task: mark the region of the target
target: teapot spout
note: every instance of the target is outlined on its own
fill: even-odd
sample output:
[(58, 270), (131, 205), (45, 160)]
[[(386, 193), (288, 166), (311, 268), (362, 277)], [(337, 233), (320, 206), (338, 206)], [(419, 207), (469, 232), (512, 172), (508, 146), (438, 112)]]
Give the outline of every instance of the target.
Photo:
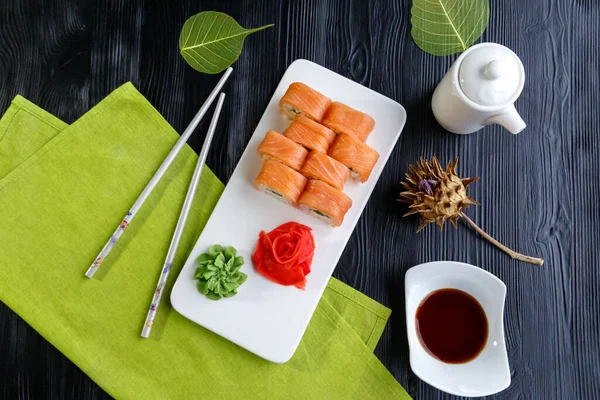
[(510, 106), (499, 114), (493, 116), (488, 119), (488, 124), (498, 124), (506, 128), (510, 133), (515, 134), (519, 133), (527, 127), (525, 123), (516, 110), (514, 106)]

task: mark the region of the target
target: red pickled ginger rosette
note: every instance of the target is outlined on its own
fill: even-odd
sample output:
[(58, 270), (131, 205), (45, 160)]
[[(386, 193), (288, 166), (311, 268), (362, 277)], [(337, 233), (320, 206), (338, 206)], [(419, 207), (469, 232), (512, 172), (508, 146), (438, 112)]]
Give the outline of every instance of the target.
[(306, 284), (306, 277), (309, 273), (314, 253), (315, 245), (313, 236), (309, 227), (295, 222), (288, 222), (267, 233), (260, 231), (257, 247), (252, 257), (256, 270), (267, 279), (284, 286), (295, 286), (300, 289), (304, 289)]

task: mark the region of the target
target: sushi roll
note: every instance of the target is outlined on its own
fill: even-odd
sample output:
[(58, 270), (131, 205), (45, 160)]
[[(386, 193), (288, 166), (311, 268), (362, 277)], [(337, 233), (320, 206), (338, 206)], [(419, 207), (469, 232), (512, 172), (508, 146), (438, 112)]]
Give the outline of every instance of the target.
[(266, 159), (263, 164), (262, 168), (254, 183), (258, 190), (271, 195), (287, 204), (297, 205), (298, 200), (305, 187), (307, 182), (307, 178), (280, 162), (272, 159)]
[(323, 181), (317, 180), (310, 180), (304, 192), (298, 202), (301, 210), (327, 223), (332, 226), (336, 227), (341, 225), (348, 210), (352, 205), (352, 200), (345, 194), (341, 191), (332, 187)]
[(319, 179), (337, 189), (342, 190), (350, 175), (350, 171), (346, 166), (330, 157), (327, 154), (313, 151), (311, 151), (307, 158), (305, 163), (300, 171), (305, 177), (312, 179)]
[(268, 131), (258, 148), (258, 152), (264, 159), (271, 158), (278, 160), (295, 170), (299, 170), (303, 165), (308, 154), (308, 152), (304, 147), (283, 135), (271, 130), (272, 131)]
[(328, 155), (332, 158), (343, 164), (350, 169), (350, 176), (355, 179), (363, 183), (367, 181), (372, 170), (379, 158), (379, 154), (373, 149), (358, 139), (354, 135), (340, 134), (335, 141), (329, 150)]
[(375, 121), (368, 115), (339, 102), (333, 102), (327, 111), (322, 121), (323, 124), (331, 129), (338, 134), (347, 134), (354, 135), (364, 143), (375, 126)]
[(302, 115), (298, 115), (283, 133), (288, 138), (296, 142), (309, 149), (326, 153), (329, 147), (336, 137), (335, 133), (328, 128)]
[(297, 114), (302, 114), (316, 121), (320, 121), (331, 104), (331, 100), (319, 92), (300, 82), (294, 82), (289, 87), (280, 101), (280, 112), (293, 120)]

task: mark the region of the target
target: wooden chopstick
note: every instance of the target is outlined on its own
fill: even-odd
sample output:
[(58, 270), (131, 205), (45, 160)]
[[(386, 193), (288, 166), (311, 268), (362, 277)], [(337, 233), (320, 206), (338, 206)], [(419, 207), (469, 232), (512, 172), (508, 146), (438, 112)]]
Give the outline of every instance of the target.
[(185, 225), (197, 188), (216, 127), (226, 94), (221, 93), (218, 100), (212, 119), (191, 180), (180, 214), (170, 246), (153, 296), (141, 334), (142, 337), (147, 338), (149, 337), (165, 286)]
[(110, 238), (85, 274), (86, 277), (92, 278), (95, 273), (101, 265), (128, 226), (167, 170), (194, 131), (197, 126), (231, 74), (234, 69), (228, 68), (186, 129), (146, 186), (140, 195), (127, 213)]

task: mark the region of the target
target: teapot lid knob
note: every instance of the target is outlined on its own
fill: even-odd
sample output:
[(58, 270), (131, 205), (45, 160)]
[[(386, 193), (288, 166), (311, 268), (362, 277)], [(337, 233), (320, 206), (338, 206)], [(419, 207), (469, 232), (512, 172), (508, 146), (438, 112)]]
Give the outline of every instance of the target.
[(491, 80), (499, 78), (504, 74), (505, 70), (505, 63), (500, 59), (495, 59), (488, 63), (485, 67), (483, 73), (486, 78)]
[(515, 101), (521, 92), (524, 84), (524, 69), (522, 63), (515, 53), (503, 46), (493, 43), (482, 43), (469, 49), (461, 56), (463, 60), (459, 63), (458, 82), (463, 93), (472, 101), (483, 106), (505, 106)]

